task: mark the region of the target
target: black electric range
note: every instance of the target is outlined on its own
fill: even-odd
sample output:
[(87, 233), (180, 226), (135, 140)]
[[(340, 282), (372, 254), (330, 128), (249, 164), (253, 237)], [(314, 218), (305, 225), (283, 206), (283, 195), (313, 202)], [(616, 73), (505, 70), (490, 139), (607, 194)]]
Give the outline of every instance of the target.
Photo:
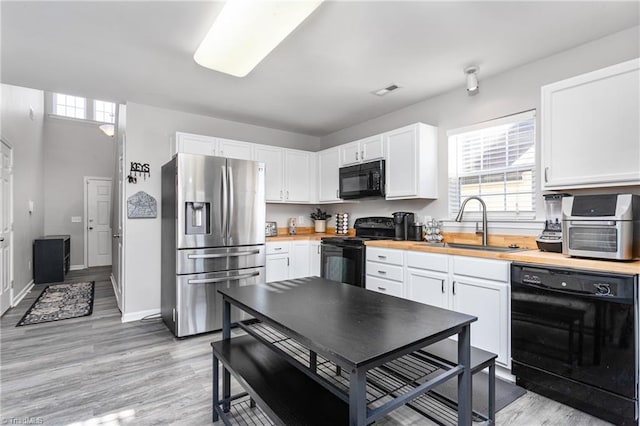
[(333, 237), (325, 237), (321, 239), (321, 276), (330, 280), (349, 284), (360, 287), (365, 287), (366, 263), (365, 242), (371, 240), (392, 240), (395, 236), (394, 220), (390, 217), (367, 217), (356, 219), (354, 226), (356, 234), (354, 237), (345, 236)]

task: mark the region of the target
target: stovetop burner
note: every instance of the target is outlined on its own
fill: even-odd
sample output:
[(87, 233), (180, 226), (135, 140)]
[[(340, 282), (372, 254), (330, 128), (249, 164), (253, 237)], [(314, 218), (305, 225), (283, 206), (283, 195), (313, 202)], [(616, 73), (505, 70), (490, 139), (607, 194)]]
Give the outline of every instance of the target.
[(337, 237), (325, 237), (321, 239), (323, 242), (350, 245), (357, 246), (364, 245), (365, 241), (376, 240), (392, 240), (395, 236), (395, 228), (393, 218), (387, 217), (366, 217), (356, 219), (354, 226), (356, 233), (354, 237), (343, 236)]

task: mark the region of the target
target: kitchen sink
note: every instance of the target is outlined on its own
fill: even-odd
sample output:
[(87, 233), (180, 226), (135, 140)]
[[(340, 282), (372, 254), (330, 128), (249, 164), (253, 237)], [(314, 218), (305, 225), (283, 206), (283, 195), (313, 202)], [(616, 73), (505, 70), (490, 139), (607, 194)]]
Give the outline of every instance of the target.
[(421, 243), (414, 243), (415, 246), (437, 247), (450, 248), (464, 249), (485, 251), (500, 252), (512, 252), (516, 251), (527, 250), (526, 248), (516, 247), (490, 246), (489, 245), (485, 246), (477, 244), (451, 243), (432, 243), (425, 242)]

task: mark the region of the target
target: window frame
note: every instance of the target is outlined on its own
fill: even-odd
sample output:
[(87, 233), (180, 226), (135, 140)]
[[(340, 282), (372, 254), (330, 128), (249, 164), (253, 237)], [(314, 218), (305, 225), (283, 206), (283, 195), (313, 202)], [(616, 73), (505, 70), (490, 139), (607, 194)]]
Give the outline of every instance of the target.
[[(447, 131), (448, 167), (448, 175), (447, 206), (449, 218), (453, 220), (456, 216), (463, 201), (466, 197), (452, 192), (459, 190), (459, 178), (466, 176), (474, 176), (489, 175), (496, 173), (515, 171), (523, 171), (522, 167), (507, 166), (494, 168), (474, 174), (466, 174), (458, 172), (457, 156), (453, 150), (457, 150), (455, 137), (467, 133), (474, 132), (530, 120), (533, 120), (533, 161), (529, 168), (523, 170), (531, 170), (531, 210), (521, 211), (488, 211), (487, 216), (494, 221), (530, 221), (536, 219), (536, 204), (539, 193), (537, 180), (538, 158), (538, 132), (537, 113), (535, 109), (485, 121), (472, 125), (454, 129)], [(465, 209), (464, 217), (468, 220), (481, 220), (481, 211), (468, 210)], [(457, 209), (453, 205), (457, 197), (459, 202)], [(510, 193), (504, 190), (503, 195), (507, 195)], [(472, 204), (468, 207), (475, 208)]]
[[(47, 105), (49, 112), (47, 115), (51, 118), (80, 122), (84, 123), (101, 125), (102, 124), (115, 124), (117, 120), (117, 102), (113, 102), (101, 99), (96, 99), (56, 92), (48, 92), (47, 95), (48, 98)], [(85, 118), (80, 118), (57, 114), (56, 111), (57, 99), (57, 95), (73, 96), (77, 98), (82, 98), (85, 102)], [(114, 121), (112, 122), (99, 121), (95, 119), (95, 109), (96, 101), (100, 101), (102, 102), (114, 104)]]

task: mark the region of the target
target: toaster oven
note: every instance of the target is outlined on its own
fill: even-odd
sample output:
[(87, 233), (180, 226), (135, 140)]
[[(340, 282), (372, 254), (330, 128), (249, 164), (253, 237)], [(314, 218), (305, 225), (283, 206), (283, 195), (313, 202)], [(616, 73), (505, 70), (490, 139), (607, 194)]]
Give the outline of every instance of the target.
[(640, 196), (631, 194), (606, 194), (602, 195), (585, 195), (564, 197), (562, 201), (563, 241), (563, 254), (571, 256), (619, 260), (630, 260), (640, 255)]

